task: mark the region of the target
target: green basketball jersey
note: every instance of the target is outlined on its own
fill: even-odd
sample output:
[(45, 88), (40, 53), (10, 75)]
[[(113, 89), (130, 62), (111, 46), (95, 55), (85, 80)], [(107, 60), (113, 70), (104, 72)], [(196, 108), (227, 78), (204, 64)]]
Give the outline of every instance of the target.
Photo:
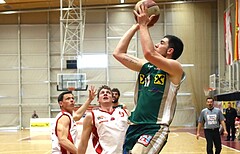
[(135, 124), (164, 124), (169, 125), (172, 121), (176, 106), (176, 98), (177, 92), (181, 84), (175, 85), (170, 82), (168, 74), (162, 70), (159, 69), (155, 66), (150, 63), (145, 63), (139, 73), (138, 78), (135, 89), (135, 98), (134, 100), (136, 105), (129, 118), (130, 121)]

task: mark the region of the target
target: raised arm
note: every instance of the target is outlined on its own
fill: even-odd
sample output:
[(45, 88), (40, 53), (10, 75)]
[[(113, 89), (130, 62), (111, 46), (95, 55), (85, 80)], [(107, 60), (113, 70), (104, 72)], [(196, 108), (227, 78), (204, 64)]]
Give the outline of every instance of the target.
[(80, 120), (83, 115), (87, 109), (89, 105), (95, 97), (96, 95), (96, 90), (94, 86), (90, 86), (88, 99), (86, 101), (76, 112), (75, 111), (73, 117), (75, 121), (76, 121)]
[(88, 146), (88, 142), (92, 131), (92, 114), (90, 113), (88, 114), (87, 114), (83, 122), (83, 128), (80, 140), (78, 147), (78, 154), (85, 154)]
[(129, 54), (127, 54), (128, 47), (131, 40), (134, 35), (137, 31), (139, 27), (138, 28), (138, 24), (134, 24), (123, 36), (119, 42), (113, 53), (113, 56), (121, 63), (128, 68), (134, 71), (135, 71), (139, 72), (142, 66), (146, 61), (143, 60)]
[(141, 5), (139, 11), (139, 13), (135, 11), (134, 12), (137, 17), (139, 25), (140, 39), (144, 57), (148, 61), (159, 68), (167, 72), (170, 76), (170, 80), (175, 84), (179, 84), (182, 78), (183, 72), (183, 70), (181, 64), (177, 61), (173, 59), (171, 59), (171, 57), (174, 51), (174, 49), (169, 47), (167, 38), (164, 38), (157, 44), (155, 46), (150, 35), (148, 24), (152, 17), (148, 17), (147, 13), (147, 9), (145, 5)]

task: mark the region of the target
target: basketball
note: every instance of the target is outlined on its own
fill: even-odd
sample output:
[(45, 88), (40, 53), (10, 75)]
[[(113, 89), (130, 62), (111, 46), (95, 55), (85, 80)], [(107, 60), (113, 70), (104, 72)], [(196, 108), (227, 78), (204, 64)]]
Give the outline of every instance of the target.
[[(158, 5), (157, 5), (155, 1), (151, 0), (139, 0), (141, 1), (137, 2), (134, 8), (136, 12), (137, 11), (138, 13), (139, 8), (142, 3), (146, 6), (147, 6), (148, 10), (148, 16), (150, 17), (151, 15), (155, 15), (152, 19), (148, 25), (148, 26), (152, 26), (158, 21), (160, 14), (160, 9)], [(135, 19), (137, 22), (137, 18), (135, 14)]]

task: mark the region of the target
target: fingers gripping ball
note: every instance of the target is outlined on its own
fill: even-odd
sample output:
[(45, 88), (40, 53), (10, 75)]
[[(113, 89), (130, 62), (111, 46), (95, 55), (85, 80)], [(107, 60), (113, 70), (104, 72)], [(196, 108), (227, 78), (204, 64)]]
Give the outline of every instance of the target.
[[(134, 10), (138, 12), (139, 8), (142, 3), (146, 6), (147, 6), (148, 10), (148, 16), (150, 17), (151, 15), (155, 15), (149, 23), (148, 26), (152, 26), (158, 21), (160, 14), (160, 9), (158, 5), (152, 0), (141, 0), (137, 3), (136, 4), (134, 9), (136, 9)], [(137, 18), (135, 15), (135, 19), (137, 22)]]

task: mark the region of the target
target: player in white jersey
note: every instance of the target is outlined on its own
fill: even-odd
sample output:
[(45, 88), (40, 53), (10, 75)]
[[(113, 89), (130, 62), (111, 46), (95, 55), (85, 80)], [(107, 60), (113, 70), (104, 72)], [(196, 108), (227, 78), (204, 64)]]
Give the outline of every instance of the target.
[(78, 110), (73, 113), (75, 103), (74, 96), (71, 91), (64, 92), (59, 95), (58, 100), (59, 105), (61, 109), (61, 112), (56, 116), (56, 120), (52, 131), (52, 154), (76, 154), (77, 152), (77, 147), (76, 143), (77, 135), (77, 130), (75, 122), (76, 121), (80, 120), (80, 119), (85, 112), (89, 105), (95, 97), (96, 90), (92, 86), (89, 90), (89, 97), (86, 101)]
[(80, 141), (78, 148), (78, 154), (85, 154), (87, 149), (88, 143), (88, 141), (92, 133), (92, 139), (94, 148), (97, 154), (121, 154), (122, 152), (123, 144), (126, 131), (128, 127), (128, 115), (126, 110), (119, 107), (114, 109), (112, 106), (112, 92), (109, 86), (103, 86), (99, 88), (97, 96), (99, 104), (99, 108), (93, 109), (91, 113), (87, 114), (83, 122), (83, 129)]

